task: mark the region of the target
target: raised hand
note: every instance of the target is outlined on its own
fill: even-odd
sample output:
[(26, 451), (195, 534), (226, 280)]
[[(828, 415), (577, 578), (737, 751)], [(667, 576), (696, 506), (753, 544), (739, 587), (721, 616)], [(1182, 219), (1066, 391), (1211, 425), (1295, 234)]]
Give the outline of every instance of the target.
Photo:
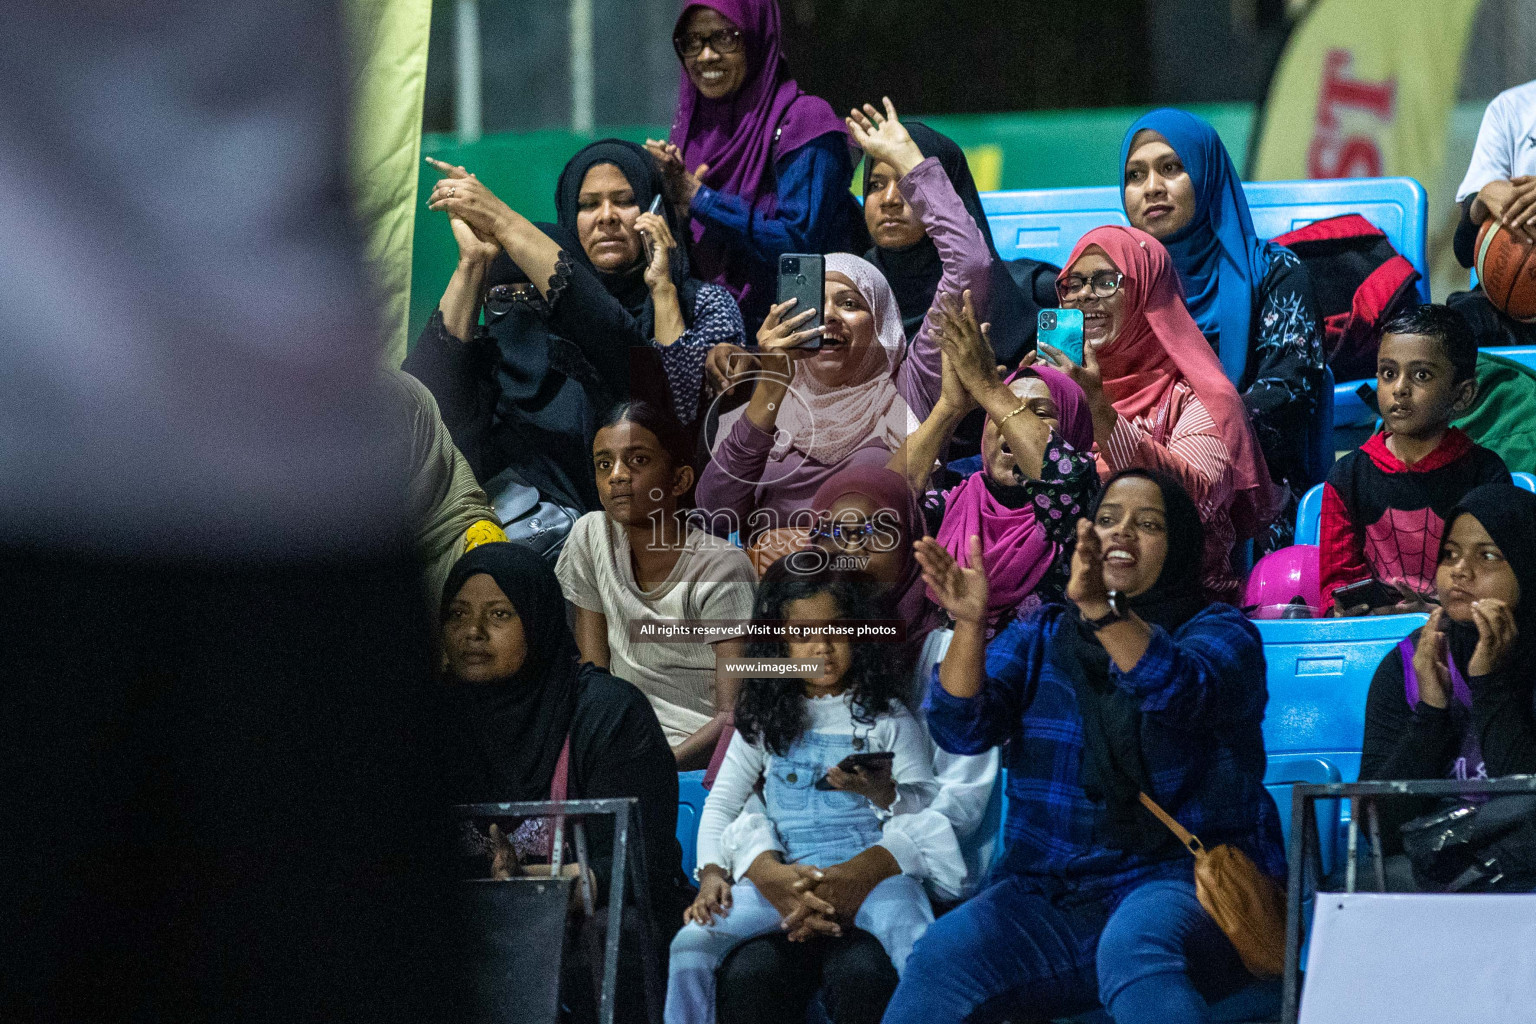
[(1468, 674), (1475, 677), (1487, 675), (1503, 667), (1518, 635), (1518, 629), (1508, 606), (1502, 599), (1486, 598), (1472, 602), (1471, 608), (1479, 637), (1468, 665)]
[(914, 554), (922, 570), (924, 581), (931, 589), (937, 601), (957, 623), (983, 624), (986, 620), (989, 591), (980, 538), (973, 535), (969, 542), (969, 568), (961, 568), (953, 557), (932, 538), (922, 538), (914, 544)]
[(899, 177), (903, 177), (925, 159), (905, 128), (900, 122), (890, 97), (883, 97), (883, 113), (870, 104), (864, 104), (862, 110), (855, 108), (845, 120), (856, 144), (875, 161), (889, 164)]
[(1102, 444), (1106, 442), (1118, 418), (1113, 406), (1104, 392), (1102, 372), (1093, 346), (1085, 344), (1083, 350), (1083, 361), (1081, 365), (1075, 363), (1062, 351), (1042, 341), (1038, 346), (1054, 364), (1055, 368), (1066, 374), (1083, 390), (1093, 417), (1095, 440)]
[(741, 346), (726, 341), (712, 346), (706, 356), (705, 365), (706, 375), (712, 389), (718, 393), (723, 393), (739, 382), (746, 379), (760, 367), (758, 359)]
[(636, 217), (635, 228), (651, 239), (651, 257), (644, 272), (645, 283), (653, 291), (658, 288), (672, 283), (670, 258), (676, 243), (664, 218), (657, 214), (643, 212)]
[(942, 415), (947, 414), (957, 420), (979, 406), (960, 378), (953, 361), (947, 352), (941, 351), (941, 392), (934, 410)]
[(1100, 539), (1090, 520), (1085, 518), (1078, 521), (1077, 541), (1073, 556), (1070, 577), (1065, 594), (1086, 618), (1099, 618), (1108, 612), (1108, 598), (1103, 576), (1103, 551)]
[(931, 336), (949, 358), (961, 382), (973, 398), (980, 402), (989, 393), (1003, 386), (997, 367), (996, 359), (982, 326), (978, 323), (969, 288), (958, 301), (951, 295), (940, 293), (929, 315)]
[(430, 210), (447, 212), (449, 216), (464, 221), (480, 239), (497, 239), (517, 217), (515, 213), (487, 187), (465, 169), (427, 158), (433, 167), (446, 175), (435, 184), (427, 205)]
[[(487, 264), (502, 250), (494, 236), (483, 236), (461, 218), (450, 215), (449, 220), (451, 230), (459, 251), (460, 264)], [(473, 177), (464, 167), (452, 165), (426, 156), (424, 160), (447, 179), (469, 179)]]
[(800, 327), (816, 315), (817, 309), (808, 309), (786, 316), (799, 300), (793, 298), (772, 306), (756, 336), (761, 353), (760, 361), (764, 368), (792, 378), (794, 361), (815, 356), (819, 350), (803, 348), (804, 342), (823, 335), (825, 328), (821, 326), (799, 330)]
[(1419, 699), (1427, 705), (1442, 709), (1448, 706), (1451, 692), (1447, 662), (1447, 641), (1443, 630), (1443, 609), (1436, 608), (1421, 631), (1412, 660), (1413, 668), (1418, 681)]
[(687, 211), (709, 170), (708, 165), (700, 163), (691, 174), (687, 169), (680, 148), (669, 141), (646, 139), (645, 147), (652, 157), (662, 175), (668, 198), (676, 211)]

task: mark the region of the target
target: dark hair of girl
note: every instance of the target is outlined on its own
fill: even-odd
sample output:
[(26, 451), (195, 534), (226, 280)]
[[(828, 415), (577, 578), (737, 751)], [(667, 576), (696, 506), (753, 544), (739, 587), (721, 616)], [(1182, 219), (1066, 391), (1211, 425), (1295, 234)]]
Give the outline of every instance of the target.
[[(809, 574), (796, 572), (786, 556), (769, 567), (758, 587), (753, 612), (753, 622), (783, 622), (787, 604), (826, 593), (833, 597), (841, 620), (856, 622), (888, 618), (877, 581), (862, 573), (826, 570)], [(770, 752), (783, 757), (806, 729), (804, 681), (795, 677), (754, 677), (745, 679), (735, 709), (735, 726), (749, 742), (762, 743)], [(889, 711), (902, 692), (907, 675), (900, 662), (901, 644), (854, 640), (851, 663), (845, 678), (855, 721), (871, 726), (878, 715)], [(787, 641), (775, 638), (750, 641), (746, 656), (757, 658), (788, 658)]]
[(662, 450), (668, 455), (674, 469), (690, 465), (691, 446), (685, 430), (672, 411), (639, 399), (619, 403), (611, 407), (601, 418), (595, 429), (599, 431), (626, 421), (645, 428), (655, 436)]

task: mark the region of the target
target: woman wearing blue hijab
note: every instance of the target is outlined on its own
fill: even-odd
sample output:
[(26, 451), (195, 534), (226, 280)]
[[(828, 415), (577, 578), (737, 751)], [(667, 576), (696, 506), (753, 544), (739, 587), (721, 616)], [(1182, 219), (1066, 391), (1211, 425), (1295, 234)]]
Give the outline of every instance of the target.
[(1144, 115), (1129, 128), (1122, 143), (1122, 200), (1130, 223), (1159, 239), (1171, 255), (1185, 293), (1189, 311), (1218, 354), (1225, 371), (1243, 397), (1272, 475), (1298, 495), (1313, 481), (1306, 480), (1304, 439), (1322, 375), (1322, 324), (1308, 272), (1291, 250), (1257, 237), (1238, 173), (1213, 127), (1187, 111), (1164, 108)]

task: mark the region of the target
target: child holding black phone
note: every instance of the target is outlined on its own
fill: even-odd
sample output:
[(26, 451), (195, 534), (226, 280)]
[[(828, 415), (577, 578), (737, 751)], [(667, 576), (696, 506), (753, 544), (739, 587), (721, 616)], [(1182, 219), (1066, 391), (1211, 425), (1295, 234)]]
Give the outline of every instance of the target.
[[(787, 622), (802, 636), (753, 642), (748, 657), (822, 662), (821, 673), (746, 678), (735, 711), (737, 730), (701, 815), (698, 852), (700, 891), (671, 947), (666, 1016), (667, 1024), (698, 1024), (715, 1019), (715, 971), (727, 952), (748, 938), (776, 931), (798, 902), (777, 895), (792, 890), (792, 880), (817, 878), (818, 869), (842, 863), (882, 842), (884, 822), (893, 815), (920, 812), (936, 795), (929, 750), (921, 727), (896, 696), (904, 676), (896, 661), (900, 645), (851, 640), (837, 628), (882, 617), (874, 581), (860, 575), (840, 573), (797, 574), (785, 559), (770, 568), (758, 590), (753, 622)], [(934, 918), (920, 879), (899, 873), (880, 882), (865, 899), (850, 923), (875, 936), (900, 974), (913, 945)], [(721, 833), (740, 813), (759, 784), (767, 816), (785, 853), (764, 852), (749, 860), (737, 853), (733, 861), (750, 865), (735, 881), (721, 865), (733, 859), (721, 853)], [(889, 772), (860, 765), (861, 755), (890, 754)], [(844, 922), (829, 922), (824, 933), (840, 939)]]
[(1323, 493), (1319, 543), (1322, 602), (1332, 615), (1422, 611), (1432, 590), (1445, 515), (1472, 489), (1482, 484), (1509, 480), (1508, 470), (1498, 455), (1476, 444), (1450, 421), (1466, 412), (1476, 398), (1475, 369), (1477, 350), (1474, 337), (1461, 315), (1446, 306), (1426, 303), (1396, 318), (1387, 325), (1378, 351), (1377, 398), (1385, 429), (1339, 460), (1330, 471)]

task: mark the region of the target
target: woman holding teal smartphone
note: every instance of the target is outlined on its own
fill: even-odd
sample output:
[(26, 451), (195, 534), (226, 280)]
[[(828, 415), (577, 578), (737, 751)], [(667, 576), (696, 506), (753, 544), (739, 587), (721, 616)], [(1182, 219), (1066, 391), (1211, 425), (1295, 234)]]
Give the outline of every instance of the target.
[(1089, 232), (1079, 242), (1057, 282), (1058, 299), (1063, 309), (1080, 311), (1083, 318), (1082, 362), (1078, 363), (1042, 339), (1039, 350), (1083, 388), (1091, 411), (1101, 477), (1134, 467), (1165, 471), (1182, 483), (1199, 510), (1205, 534), (1202, 582), (1212, 599), (1235, 602), (1240, 588), (1229, 557), (1236, 542), (1256, 536), (1274, 517), (1279, 499), (1239, 394), (1184, 304), (1170, 254), (1154, 237), (1134, 228), (1108, 225)]

